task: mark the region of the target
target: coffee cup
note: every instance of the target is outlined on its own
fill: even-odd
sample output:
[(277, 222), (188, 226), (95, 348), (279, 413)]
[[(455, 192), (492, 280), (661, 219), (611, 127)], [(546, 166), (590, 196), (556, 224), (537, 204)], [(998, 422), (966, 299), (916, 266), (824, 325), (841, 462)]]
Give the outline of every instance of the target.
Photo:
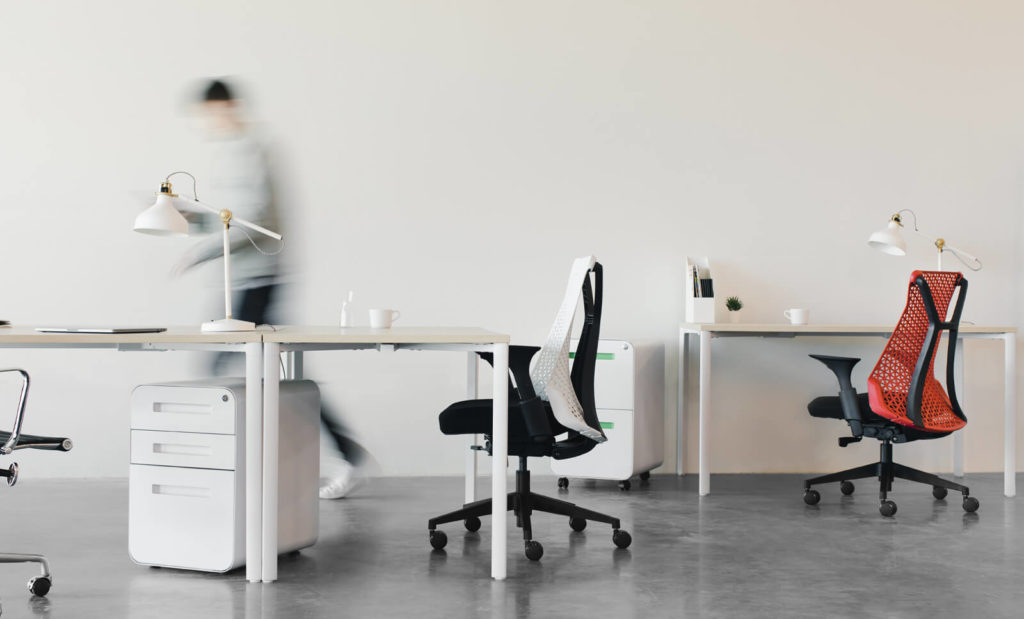
[(804, 308), (792, 308), (784, 311), (783, 314), (793, 325), (804, 325), (808, 323), (809, 317), (809, 310)]
[(401, 316), (399, 310), (385, 309), (369, 309), (369, 320), (371, 328), (380, 329), (386, 329), (391, 327), (393, 322)]

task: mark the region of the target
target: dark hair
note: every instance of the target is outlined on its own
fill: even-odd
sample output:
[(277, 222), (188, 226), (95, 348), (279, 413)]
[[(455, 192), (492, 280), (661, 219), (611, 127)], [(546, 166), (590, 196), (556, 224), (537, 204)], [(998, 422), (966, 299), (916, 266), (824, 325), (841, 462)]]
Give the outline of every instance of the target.
[(234, 101), (235, 98), (231, 89), (223, 80), (213, 79), (204, 90), (202, 96), (202, 101), (206, 102), (217, 101)]

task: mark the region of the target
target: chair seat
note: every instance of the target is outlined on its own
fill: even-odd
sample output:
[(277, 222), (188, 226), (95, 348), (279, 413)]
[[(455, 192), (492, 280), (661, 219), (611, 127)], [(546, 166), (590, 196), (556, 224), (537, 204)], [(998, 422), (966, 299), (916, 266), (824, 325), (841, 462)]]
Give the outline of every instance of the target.
[[(905, 442), (938, 438), (947, 436), (950, 432), (930, 432), (897, 424), (873, 412), (870, 406), (868, 393), (861, 393), (856, 396), (863, 425), (868, 426), (896, 428), (905, 438)], [(845, 420), (839, 396), (822, 396), (815, 399), (808, 404), (808, 411), (811, 416), (821, 418), (831, 418), (841, 420)]]
[[(19, 437), (18, 443), (15, 447), (16, 450), (31, 448), (56, 450), (65, 451), (70, 451), (72, 444), (70, 439), (62, 437), (54, 437), (26, 434), (22, 433)], [(0, 447), (11, 437), (10, 432), (0, 431)]]
[[(493, 401), (489, 398), (455, 402), (439, 414), (439, 425), (442, 433), (448, 435), (484, 434), (488, 436), (492, 434), (492, 419)], [(518, 414), (518, 410), (514, 408), (515, 414), (508, 414), (509, 455), (537, 457), (550, 455), (553, 441), (549, 440), (538, 442), (531, 440), (522, 414)]]

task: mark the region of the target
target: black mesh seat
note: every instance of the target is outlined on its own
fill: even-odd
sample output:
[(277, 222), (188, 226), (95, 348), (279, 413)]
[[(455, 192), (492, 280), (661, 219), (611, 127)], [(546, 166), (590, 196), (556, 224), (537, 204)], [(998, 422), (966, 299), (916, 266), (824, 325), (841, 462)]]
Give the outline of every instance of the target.
[[(930, 432), (896, 424), (887, 419), (876, 414), (871, 410), (868, 393), (859, 393), (857, 397), (857, 404), (861, 414), (862, 426), (878, 431), (885, 429), (890, 430), (893, 434), (893, 442), (901, 443), (919, 440), (927, 440), (949, 436), (949, 432), (942, 433)], [(824, 396), (813, 399), (808, 405), (808, 411), (811, 416), (819, 418), (828, 418), (841, 420), (845, 419), (841, 398), (837, 396)], [(878, 434), (870, 434), (874, 437)]]
[[(63, 451), (70, 451), (73, 446), (71, 439), (63, 437), (52, 437), (27, 434), (20, 434), (16, 444), (11, 450), (32, 449), (45, 449)], [(5, 443), (10, 439), (11, 433), (0, 430), (0, 443)]]

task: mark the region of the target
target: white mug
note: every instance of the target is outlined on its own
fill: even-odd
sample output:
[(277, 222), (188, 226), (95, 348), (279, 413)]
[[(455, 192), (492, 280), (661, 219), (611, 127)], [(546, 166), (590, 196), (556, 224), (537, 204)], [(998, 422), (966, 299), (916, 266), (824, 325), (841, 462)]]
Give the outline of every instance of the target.
[(804, 325), (808, 323), (809, 317), (809, 310), (804, 308), (791, 308), (783, 312), (784, 316), (794, 325)]
[(380, 329), (390, 328), (393, 322), (401, 316), (399, 310), (383, 309), (369, 309), (369, 319), (371, 328)]

